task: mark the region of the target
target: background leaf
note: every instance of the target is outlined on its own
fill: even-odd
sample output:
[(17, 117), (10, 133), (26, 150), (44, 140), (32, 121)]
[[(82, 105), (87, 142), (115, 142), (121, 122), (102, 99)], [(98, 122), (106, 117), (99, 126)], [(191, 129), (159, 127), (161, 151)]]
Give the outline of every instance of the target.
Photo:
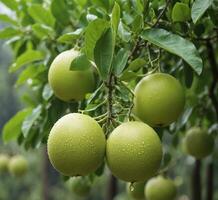
[(51, 10), (46, 9), (40, 4), (34, 4), (29, 7), (28, 11), (31, 17), (37, 22), (53, 27), (55, 22), (55, 20), (50, 11)]
[(27, 115), (31, 113), (31, 109), (25, 109), (18, 112), (4, 125), (3, 132), (3, 139), (5, 143), (10, 142), (8, 141), (14, 140), (18, 138), (21, 132), (21, 126), (23, 121)]
[(42, 52), (34, 50), (27, 50), (27, 51), (23, 53), (23, 54), (19, 56), (15, 62), (15, 63), (12, 64), (10, 68), (10, 72), (14, 72), (18, 70), (21, 67), (25, 65), (33, 62), (36, 61), (42, 60), (44, 57), (42, 53)]
[(194, 23), (196, 23), (205, 12), (211, 5), (213, 2), (213, 0), (195, 0), (192, 6), (191, 12), (191, 16)]
[(197, 73), (199, 75), (201, 74), (203, 67), (203, 63), (196, 48), (194, 44), (178, 35), (174, 34), (171, 33), (163, 29), (159, 29), (153, 28), (155, 29), (148, 29), (146, 30), (141, 34), (142, 38), (160, 47), (173, 54), (177, 55), (185, 60)]

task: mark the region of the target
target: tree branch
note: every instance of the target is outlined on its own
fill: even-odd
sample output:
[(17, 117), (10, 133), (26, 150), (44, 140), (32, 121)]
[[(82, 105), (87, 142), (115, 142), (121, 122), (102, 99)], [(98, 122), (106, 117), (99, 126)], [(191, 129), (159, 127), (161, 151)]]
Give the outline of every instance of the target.
[(190, 199), (195, 200), (199, 200), (203, 199), (201, 197), (201, 172), (200, 174), (201, 170), (201, 162), (200, 160), (196, 160), (195, 163), (195, 164), (192, 175), (192, 198)]
[(156, 21), (152, 26), (152, 27), (156, 27), (158, 24), (160, 20), (166, 11), (171, 1), (172, 0), (166, 0), (166, 4), (164, 8), (158, 16)]

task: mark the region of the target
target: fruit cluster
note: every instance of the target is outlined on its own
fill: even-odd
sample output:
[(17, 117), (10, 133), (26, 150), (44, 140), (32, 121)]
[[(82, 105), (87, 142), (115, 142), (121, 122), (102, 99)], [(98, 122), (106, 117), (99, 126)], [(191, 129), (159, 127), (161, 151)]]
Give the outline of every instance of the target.
[(4, 154), (0, 154), (0, 173), (5, 173), (9, 171), (11, 175), (18, 177), (25, 175), (28, 169), (28, 163), (26, 159), (22, 156), (20, 155), (16, 155), (10, 158), (8, 155)]
[[(162, 159), (162, 145), (158, 135), (152, 127), (162, 127), (167, 126), (178, 119), (183, 111), (185, 102), (185, 95), (184, 90), (179, 81), (169, 74), (161, 73), (155, 73), (146, 75), (136, 86), (134, 92), (133, 106), (132, 113), (135, 117), (136, 121), (125, 122), (114, 129), (107, 139), (102, 128), (92, 117), (79, 113), (71, 113), (64, 116), (56, 122), (50, 132), (48, 139), (48, 152), (49, 158), (54, 168), (62, 174), (68, 176), (85, 176), (95, 171), (103, 162), (105, 157), (108, 167), (113, 175), (122, 180), (133, 183), (136, 182), (144, 182), (158, 174)], [(92, 68), (86, 70), (78, 71), (76, 70), (70, 71), (71, 62), (80, 54), (74, 50), (69, 50), (60, 54), (55, 58), (50, 67), (48, 77), (49, 83), (55, 94), (58, 98), (64, 101), (69, 101), (74, 100), (78, 101), (84, 99), (85, 95), (93, 91), (95, 86), (95, 80)], [(157, 177), (149, 181), (146, 187), (145, 192), (148, 200), (170, 200), (175, 198), (176, 194), (176, 190), (173, 183), (169, 180), (162, 177)], [(212, 151), (212, 148), (206, 152), (196, 153), (189, 144), (193, 136), (187, 135), (187, 150), (192, 155), (201, 158), (207, 155)], [(165, 194), (161, 197), (153, 195), (154, 187), (162, 188), (169, 187), (169, 193)], [(197, 145), (206, 141), (209, 136), (205, 134), (202, 139), (196, 140)]]

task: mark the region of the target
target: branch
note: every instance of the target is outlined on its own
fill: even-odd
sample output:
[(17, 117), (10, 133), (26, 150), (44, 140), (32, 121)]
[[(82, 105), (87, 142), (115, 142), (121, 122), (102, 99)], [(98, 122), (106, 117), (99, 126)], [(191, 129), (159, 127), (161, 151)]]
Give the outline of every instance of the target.
[(164, 8), (161, 12), (157, 18), (156, 22), (152, 25), (152, 27), (156, 27), (158, 24), (160, 20), (164, 14), (168, 7), (171, 1), (172, 0), (167, 0), (166, 3), (165, 7)]
[(212, 45), (210, 41), (209, 42), (208, 40), (207, 45), (208, 58), (210, 66), (213, 79), (211, 85), (209, 89), (209, 97), (210, 97), (214, 108), (216, 113), (216, 117), (218, 120), (218, 101), (216, 97), (215, 91), (217, 86), (218, 80), (218, 69), (215, 56), (214, 54), (214, 50)]

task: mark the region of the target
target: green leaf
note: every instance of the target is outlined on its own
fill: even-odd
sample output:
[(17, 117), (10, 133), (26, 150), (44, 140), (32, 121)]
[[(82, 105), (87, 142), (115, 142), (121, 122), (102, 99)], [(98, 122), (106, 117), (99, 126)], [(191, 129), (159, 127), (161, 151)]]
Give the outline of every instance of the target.
[(51, 10), (46, 9), (40, 4), (35, 4), (31, 5), (28, 9), (28, 12), (31, 17), (37, 22), (40, 23), (53, 27), (55, 22), (55, 20), (53, 16), (50, 11)]
[(28, 79), (32, 79), (36, 77), (38, 76), (36, 75), (38, 75), (46, 70), (45, 66), (44, 65), (34, 66), (36, 65), (31, 65), (29, 66), (21, 72), (16, 82), (16, 86), (18, 86), (25, 83)]
[(132, 30), (133, 32), (137, 32), (141, 31), (141, 30), (143, 27), (144, 21), (143, 20), (143, 16), (141, 15), (137, 15), (132, 23), (131, 22)]
[(136, 59), (132, 61), (129, 65), (127, 69), (128, 71), (132, 70), (130, 71), (138, 71), (140, 68), (145, 67), (146, 63), (147, 63), (144, 59), (140, 58), (136, 58)]
[(129, 42), (131, 38), (131, 34), (130, 31), (126, 25), (121, 22), (120, 21), (118, 28), (118, 36), (125, 42)]
[(109, 28), (110, 25), (108, 21), (101, 19), (97, 19), (93, 21), (88, 24), (85, 34), (85, 48), (86, 54), (89, 59), (93, 60), (94, 54), (94, 50), (96, 43), (99, 39), (104, 31), (108, 28)]
[(67, 43), (71, 44), (73, 41), (74, 40), (79, 38), (83, 32), (83, 29), (81, 28), (78, 29), (73, 32), (67, 33), (61, 36), (57, 39), (58, 42), (63, 43)]
[(102, 75), (103, 80), (106, 80), (111, 70), (111, 66), (113, 57), (114, 48), (113, 41), (113, 37), (112, 30), (113, 29), (109, 28), (107, 30), (101, 37), (97, 42), (94, 51), (94, 59), (97, 66), (99, 70), (101, 77)]
[(194, 23), (196, 23), (205, 12), (211, 5), (213, 2), (213, 0), (195, 0), (192, 6), (191, 12), (191, 16)]
[(47, 37), (52, 37), (50, 38), (54, 37), (54, 30), (50, 27), (43, 24), (37, 23), (33, 25), (32, 24), (32, 28), (33, 32), (38, 38), (43, 39)]
[(21, 68), (23, 66), (36, 61), (42, 60), (44, 58), (44, 54), (43, 56), (42, 52), (34, 50), (27, 50), (27, 51), (20, 55), (12, 65), (11, 65), (9, 70), (10, 72), (14, 72)]
[(125, 50), (126, 49), (121, 48), (118, 53), (115, 59), (113, 64), (113, 68), (115, 75), (119, 76), (123, 71), (126, 65), (129, 55), (129, 51)]
[(68, 24), (69, 22), (70, 17), (68, 11), (69, 10), (67, 5), (66, 5), (65, 1), (61, 0), (62, 1), (58, 0), (52, 0), (51, 7), (51, 11), (53, 15), (56, 19), (57, 22), (62, 26), (64, 26)]
[(13, 0), (1, 0), (2, 3), (6, 5), (6, 6), (12, 10), (17, 10), (18, 9), (18, 5), (17, 1)]
[(1, 30), (0, 31), (0, 39), (4, 39), (11, 38), (13, 37), (21, 34), (21, 31), (17, 29), (11, 27), (7, 27)]
[(53, 91), (48, 83), (44, 86), (42, 94), (43, 99), (47, 101), (52, 97), (53, 93)]
[(74, 59), (73, 60), (71, 63), (70, 70), (73, 71), (79, 71), (86, 70), (90, 69), (90, 68), (92, 65), (90, 61), (88, 59), (86, 55), (82, 53), (83, 54), (81, 54)]
[(116, 32), (117, 32), (120, 19), (120, 8), (119, 4), (118, 4), (115, 2), (112, 12), (112, 14), (111, 21), (113, 30), (116, 36)]
[(31, 113), (31, 109), (25, 109), (18, 112), (4, 125), (3, 130), (3, 139), (4, 143), (6, 143), (12, 140), (14, 140), (18, 138), (21, 132), (21, 127), (22, 123), (26, 116), (30, 114)]
[(172, 12), (172, 18), (173, 22), (183, 22), (187, 21), (191, 18), (191, 14), (190, 9), (188, 5), (184, 3), (177, 2), (174, 6)]
[(0, 21), (7, 23), (9, 23), (16, 26), (18, 25), (17, 21), (16, 21), (7, 15), (3, 14), (0, 14)]
[(171, 33), (163, 29), (158, 29), (154, 28), (152, 29), (148, 29), (144, 31), (141, 35), (143, 39), (148, 41), (159, 47), (164, 49), (169, 52), (178, 56), (185, 60), (192, 68), (192, 69), (196, 71), (198, 75), (200, 75), (202, 71), (203, 67), (203, 63), (196, 48), (194, 44), (178, 35), (174, 34)]
[(42, 105), (38, 105), (35, 109), (33, 109), (32, 113), (26, 117), (25, 116), (25, 120), (23, 121), (21, 129), (24, 137), (27, 137), (30, 130), (34, 123), (38, 118), (41, 114), (42, 110)]

